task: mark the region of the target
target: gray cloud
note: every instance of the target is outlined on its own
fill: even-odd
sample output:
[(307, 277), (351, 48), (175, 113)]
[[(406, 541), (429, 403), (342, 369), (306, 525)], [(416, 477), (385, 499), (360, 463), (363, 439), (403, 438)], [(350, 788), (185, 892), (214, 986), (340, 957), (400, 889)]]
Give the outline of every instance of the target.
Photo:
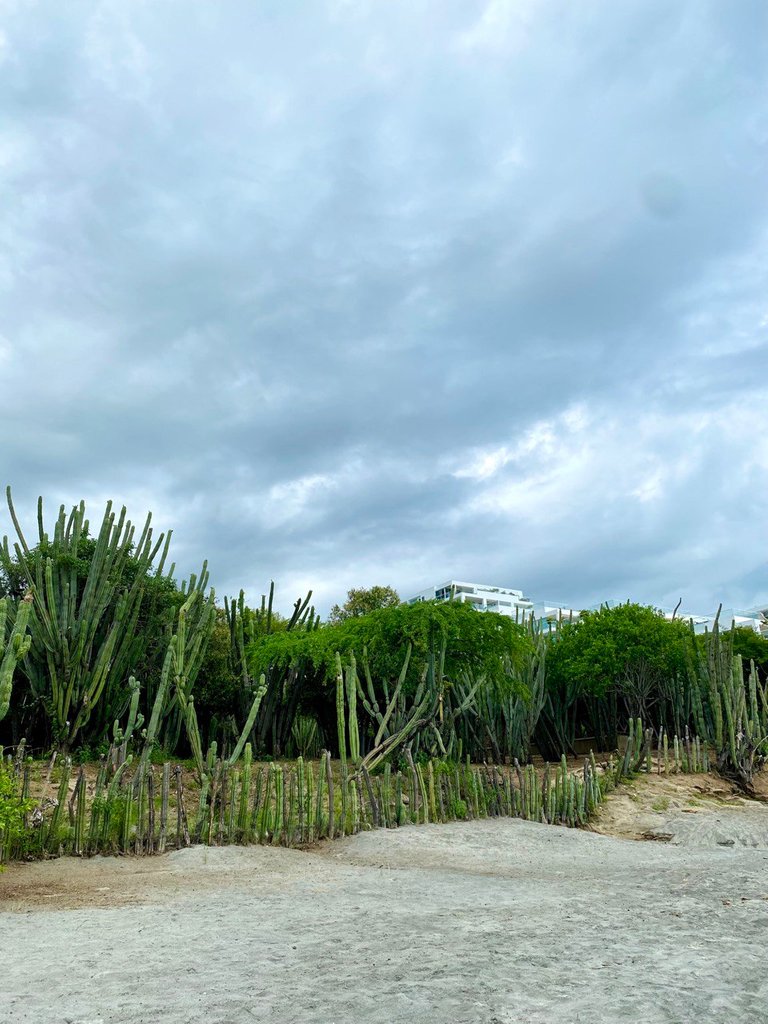
[(761, 1), (652, 3), (369, 3), (142, 5), (84, 2), (66, 5), (14, 3), (0, 6), (0, 371), (4, 475), (27, 511), (40, 491), (51, 502), (115, 498), (175, 529), (177, 562), (186, 573), (208, 556), (217, 590), (259, 593), (274, 576), (288, 605), (295, 591), (312, 585), (323, 610), (352, 585), (389, 582), (405, 593), (452, 575), (523, 587), (534, 596), (589, 603), (605, 598), (749, 604), (768, 599), (765, 544), (768, 405), (768, 196), (768, 12)]

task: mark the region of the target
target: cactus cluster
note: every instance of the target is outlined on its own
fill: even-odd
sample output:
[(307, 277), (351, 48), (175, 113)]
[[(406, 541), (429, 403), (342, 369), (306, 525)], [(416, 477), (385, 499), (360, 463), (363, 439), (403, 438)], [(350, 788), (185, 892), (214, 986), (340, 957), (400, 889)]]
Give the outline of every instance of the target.
[[(363, 759), (350, 771), (351, 759), (335, 766), (326, 750), (315, 763), (300, 757), (294, 762), (254, 766), (251, 743), (245, 741), (239, 758), (219, 758), (215, 744), (207, 752), (193, 823), (188, 822), (182, 769), (165, 762), (158, 787), (153, 768), (130, 755), (116, 767), (110, 757), (102, 759), (91, 795), (82, 767), (73, 781), (71, 759), (61, 759), (56, 799), (40, 801), (37, 811), (30, 815), (25, 839), (15, 849), (0, 841), (2, 857), (40, 854), (159, 853), (195, 842), (213, 845), (260, 843), (293, 847), (353, 834), (366, 829), (502, 816), (573, 827), (585, 824), (613, 788), (638, 772), (700, 772), (709, 768), (709, 749), (697, 736), (660, 737), (654, 746), (653, 733), (638, 720), (631, 723), (624, 750), (600, 765), (592, 753), (577, 771), (563, 755), (560, 762), (536, 768), (533, 764), (453, 763), (437, 759), (416, 763), (408, 743), (402, 747), (406, 767), (396, 771), (390, 762), (373, 775)], [(19, 800), (29, 793), (30, 764), (20, 757), (7, 759), (19, 780)]]
[[(149, 514), (139, 535), (123, 509), (117, 514), (108, 502), (94, 545), (84, 584), (78, 578), (80, 546), (90, 537), (84, 502), (67, 513), (61, 506), (51, 538), (45, 530), (41, 498), (38, 503), (38, 541), (30, 547), (21, 528), (8, 487), (7, 502), (17, 538), (13, 545), (14, 556), (29, 586), (34, 612), (29, 620), (31, 643), (24, 660), (24, 670), (34, 696), (48, 707), (53, 731), (63, 751), (69, 749), (92, 716), (110, 714), (109, 723), (125, 704), (124, 684), (143, 638), (136, 632), (147, 574), (160, 553), (157, 574), (163, 573), (171, 533), (154, 538)], [(8, 537), (4, 538), (0, 557), (6, 566), (13, 562)]]

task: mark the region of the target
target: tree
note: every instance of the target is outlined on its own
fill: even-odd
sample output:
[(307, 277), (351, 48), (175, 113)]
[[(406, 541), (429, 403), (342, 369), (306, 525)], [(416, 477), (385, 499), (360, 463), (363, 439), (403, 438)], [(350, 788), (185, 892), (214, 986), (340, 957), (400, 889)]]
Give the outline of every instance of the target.
[(733, 653), (742, 657), (745, 668), (745, 674), (748, 676), (750, 661), (754, 661), (762, 679), (768, 678), (768, 636), (762, 636), (749, 627), (737, 627), (732, 631)]
[(383, 608), (395, 607), (401, 603), (397, 591), (389, 586), (374, 586), (370, 588), (353, 588), (348, 591), (347, 599), (342, 606), (335, 604), (330, 611), (329, 622), (336, 624), (348, 619), (362, 616)]
[(596, 611), (583, 613), (578, 622), (563, 625), (552, 640), (548, 663), (548, 720), (561, 750), (573, 746), (575, 722), (584, 720), (585, 710), (599, 743), (613, 745), (619, 717), (618, 698), (622, 700), (628, 716), (650, 720), (652, 710), (658, 722), (663, 720), (671, 684), (683, 678), (691, 637), (689, 625), (679, 620), (668, 620), (653, 608), (630, 603), (611, 608), (603, 607)]

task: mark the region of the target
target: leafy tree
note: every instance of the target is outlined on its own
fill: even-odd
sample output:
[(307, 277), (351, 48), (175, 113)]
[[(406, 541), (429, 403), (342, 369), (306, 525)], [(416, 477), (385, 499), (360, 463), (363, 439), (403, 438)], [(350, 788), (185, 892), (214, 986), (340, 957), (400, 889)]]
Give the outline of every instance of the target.
[(335, 624), (342, 622), (350, 618), (355, 618), (369, 614), (374, 611), (400, 605), (400, 599), (398, 593), (391, 586), (374, 586), (370, 588), (353, 588), (348, 591), (347, 599), (342, 606), (335, 604), (330, 611), (329, 622)]
[(548, 707), (542, 724), (550, 728), (551, 742), (543, 741), (547, 749), (572, 749), (578, 726), (589, 725), (600, 746), (614, 746), (622, 704), (626, 714), (649, 721), (656, 705), (667, 696), (670, 682), (683, 676), (691, 640), (690, 627), (680, 620), (668, 620), (655, 609), (634, 603), (627, 603), (612, 608), (605, 606), (596, 611), (583, 613), (577, 622), (564, 624), (553, 637), (547, 665)]
[(258, 640), (248, 648), (254, 672), (262, 672), (275, 661), (287, 662), (301, 657), (309, 659), (329, 682), (335, 676), (335, 653), (361, 655), (366, 650), (372, 672), (379, 677), (397, 679), (409, 643), (413, 650), (411, 682), (415, 683), (419, 673), (418, 664), (446, 642), (446, 672), (450, 677), (466, 670), (500, 682), (504, 677), (502, 658), (522, 655), (530, 641), (525, 629), (506, 616), (476, 610), (464, 603), (421, 602), (413, 605), (400, 604), (376, 610), (366, 615), (353, 616), (308, 633), (283, 632)]
[(605, 606), (597, 611), (583, 613), (579, 621), (563, 627), (561, 637), (554, 643), (550, 661), (550, 669), (577, 683), (581, 691), (602, 697), (615, 685), (626, 695), (634, 715), (641, 715), (656, 688), (665, 675), (682, 668), (689, 630), (685, 623), (668, 620), (654, 608), (628, 603), (611, 608)]
[(733, 655), (741, 655), (747, 674), (749, 670), (750, 661), (754, 661), (761, 677), (764, 681), (768, 675), (768, 636), (762, 636), (749, 627), (737, 627), (732, 631), (733, 649)]
[(238, 708), (238, 695), (240, 680), (231, 663), (231, 650), (230, 629), (223, 609), (216, 609), (216, 621), (202, 663), (195, 686), (195, 697), (198, 715), (201, 721), (207, 721), (215, 716), (220, 720), (235, 714)]

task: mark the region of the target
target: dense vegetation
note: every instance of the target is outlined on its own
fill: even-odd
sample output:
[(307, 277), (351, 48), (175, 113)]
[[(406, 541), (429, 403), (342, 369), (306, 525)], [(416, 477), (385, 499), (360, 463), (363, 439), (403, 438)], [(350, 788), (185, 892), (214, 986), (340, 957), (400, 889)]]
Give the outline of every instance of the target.
[(53, 749), (87, 760), (117, 750), (148, 763), (157, 756), (192, 757), (203, 779), (217, 757), (236, 761), (247, 744), (260, 757), (316, 757), (322, 749), (375, 767), (397, 752), (414, 758), (526, 763), (534, 746), (550, 761), (572, 753), (586, 736), (596, 749), (613, 750), (632, 719), (641, 718), (657, 737), (697, 733), (716, 750), (719, 767), (747, 783), (768, 751), (768, 641), (745, 629), (695, 636), (688, 624), (634, 604), (599, 609), (545, 631), (459, 603), (400, 605), (391, 587), (353, 592), (327, 623), (320, 622), (307, 596), (297, 600), (290, 618), (275, 613), (273, 587), (256, 608), (247, 607), (243, 594), (218, 606), (206, 570), (179, 584), (168, 561), (171, 535), (155, 537), (149, 516), (140, 531), (109, 505), (97, 530), (91, 531), (84, 505), (60, 511), (49, 534), (40, 502), (36, 538), (29, 543), (8, 495), (16, 541), (5, 540), (0, 555), (0, 744), (11, 747), (25, 738), (27, 749), (41, 754)]

